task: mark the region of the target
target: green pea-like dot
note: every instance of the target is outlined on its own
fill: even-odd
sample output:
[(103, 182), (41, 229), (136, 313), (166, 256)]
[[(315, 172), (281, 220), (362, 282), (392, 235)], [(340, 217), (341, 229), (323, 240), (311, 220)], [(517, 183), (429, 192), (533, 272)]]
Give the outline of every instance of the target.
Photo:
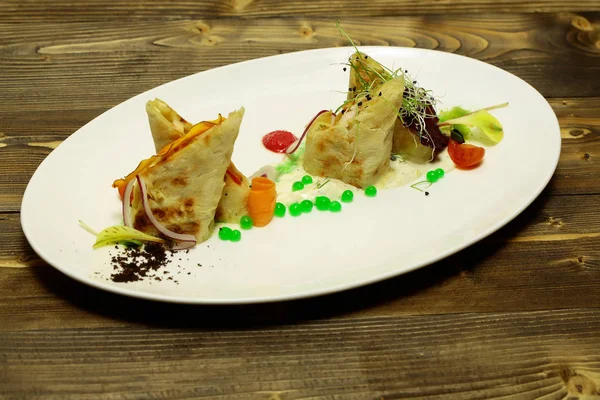
[(431, 170), (427, 172), (426, 177), (427, 181), (431, 183), (434, 183), (439, 179), (437, 174), (436, 174), (435, 170)]
[(375, 197), (377, 194), (377, 188), (374, 186), (369, 186), (365, 188), (365, 195), (369, 197)]
[(292, 191), (299, 191), (303, 189), (304, 189), (304, 185), (301, 181), (297, 181), (293, 183), (292, 187)]
[(300, 215), (302, 213), (302, 209), (300, 204), (296, 203), (294, 203), (289, 206), (289, 211), (290, 215), (295, 217)]
[(342, 208), (341, 203), (338, 201), (331, 201), (328, 208), (329, 208), (329, 211), (334, 212), (340, 212)]
[(313, 179), (310, 175), (306, 175), (302, 177), (302, 180), (301, 180), (304, 185), (308, 185), (313, 183)]
[(435, 173), (438, 179), (443, 177), (445, 175), (445, 171), (441, 168), (439, 168), (435, 170)]
[(278, 217), (282, 217), (285, 216), (286, 211), (286, 207), (283, 203), (277, 202), (275, 207), (274, 214), (274, 215)]
[(347, 190), (342, 193), (341, 200), (343, 202), (348, 203), (353, 201), (354, 194), (351, 190)]
[(331, 201), (328, 197), (324, 196), (317, 196), (315, 200), (315, 204), (316, 208), (320, 211), (324, 211), (328, 210)]
[(312, 201), (308, 200), (303, 200), (300, 204), (302, 212), (304, 213), (308, 213), (312, 211), (313, 207), (313, 205)]
[(232, 230), (230, 238), (230, 241), (235, 242), (239, 242), (241, 239), (241, 232), (238, 230)]
[(220, 239), (223, 240), (229, 240), (231, 239), (232, 229), (228, 227), (223, 227), (219, 229), (219, 233), (218, 234)]
[(247, 216), (242, 216), (240, 220), (240, 227), (245, 230), (251, 229), (253, 226), (253, 221), (251, 217)]

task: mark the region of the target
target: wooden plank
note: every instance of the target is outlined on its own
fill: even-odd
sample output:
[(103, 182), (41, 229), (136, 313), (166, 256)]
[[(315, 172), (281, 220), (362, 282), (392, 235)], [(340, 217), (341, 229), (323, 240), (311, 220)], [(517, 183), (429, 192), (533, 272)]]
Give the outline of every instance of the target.
[[(0, 268), (0, 322), (0, 330), (48, 329), (56, 327), (122, 326), (128, 322), (164, 324), (170, 326), (203, 326), (206, 319), (226, 325), (248, 324), (320, 318), (335, 315), (361, 316), (516, 311), (600, 307), (600, 276), (597, 272), (600, 267), (600, 215), (596, 211), (600, 205), (600, 196), (549, 196), (545, 194), (511, 223), (486, 240), (439, 263), (377, 284), (320, 298), (264, 305), (221, 307), (199, 307), (163, 304), (127, 298), (103, 292), (75, 282), (41, 262), (28, 245), (21, 232), (17, 214), (3, 215), (0, 224), (0, 267), (37, 266), (32, 268)], [(189, 314), (200, 313), (203, 317), (190, 319)]]
[[(110, 108), (134, 95), (175, 79), (208, 69), (250, 59), (303, 50), (348, 45), (347, 41), (338, 32), (333, 21), (271, 18), (247, 20), (242, 25), (235, 19), (166, 22), (159, 24), (143, 21), (124, 24), (117, 22), (60, 24), (42, 23), (34, 25), (6, 24), (0, 26), (0, 73), (4, 78), (0, 85), (3, 95), (3, 112), (10, 112)], [(498, 66), (526, 80), (547, 97), (596, 97), (600, 91), (597, 37), (600, 13), (592, 13), (586, 20), (591, 32), (570, 14), (516, 15), (472, 15), (347, 19), (343, 26), (358, 44), (404, 46), (434, 49), (469, 56)], [(568, 85), (563, 83), (568, 76)]]
[(441, 14), (510, 13), (574, 12), (599, 11), (600, 7), (596, 0), (581, 0), (574, 2), (568, 2), (561, 0), (542, 0), (526, 2), (515, 0), (501, 0), (490, 2), (475, 0), (442, 1), (436, 0), (415, 1), (411, 0), (276, 0), (215, 0), (197, 1), (181, 0), (165, 2), (158, 0), (130, 0), (115, 2), (96, 0), (75, 1), (69, 0), (53, 1), (49, 0), (35, 1), (5, 0), (0, 5), (0, 22), (32, 22), (55, 21), (71, 22), (75, 21), (124, 20), (174, 20), (225, 17), (241, 17), (245, 18), (268, 17), (325, 17), (338, 18)]
[[(19, 212), (23, 193), (29, 180), (40, 163), (57, 145), (74, 131), (101, 113), (102, 109), (85, 109), (66, 112), (51, 110), (28, 112), (0, 112), (0, 123), (4, 133), (0, 132), (0, 156), (5, 163), (0, 178), (0, 212)], [(552, 194), (600, 194), (600, 182), (598, 175), (597, 159), (600, 155), (600, 98), (576, 98), (568, 99), (561, 98), (549, 100), (559, 120), (563, 141), (562, 152), (558, 168), (550, 185)], [(31, 127), (44, 127), (39, 129)]]
[[(291, 400), (296, 399), (501, 399), (598, 399), (600, 383), (600, 337), (596, 329), (600, 323), (600, 308), (542, 312), (469, 314), (331, 319), (286, 326), (246, 327), (242, 330), (224, 329), (207, 321), (204, 329), (180, 329), (153, 327), (66, 329), (0, 333), (0, 392), (9, 398), (83, 400), (162, 398)], [(203, 318), (197, 312), (188, 318)]]

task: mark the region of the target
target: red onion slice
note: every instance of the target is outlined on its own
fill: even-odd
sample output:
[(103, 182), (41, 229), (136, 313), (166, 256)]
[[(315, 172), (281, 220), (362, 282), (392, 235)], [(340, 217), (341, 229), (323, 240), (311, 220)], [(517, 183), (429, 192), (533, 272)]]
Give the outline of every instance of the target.
[(123, 217), (124, 225), (132, 228), (133, 226), (131, 211), (131, 196), (136, 180), (132, 178), (127, 184), (124, 193), (122, 201), (123, 207)]
[(136, 178), (140, 187), (142, 203), (143, 203), (144, 209), (148, 218), (155, 228), (162, 234), (176, 242), (172, 249), (179, 250), (190, 248), (196, 245), (197, 241), (194, 235), (177, 233), (169, 230), (159, 222), (153, 214), (147, 199), (147, 190), (145, 182), (141, 176), (137, 175)]
[[(297, 150), (306, 134), (308, 130), (317, 118), (322, 114), (326, 112), (329, 112), (329, 110), (321, 110), (321, 111), (317, 113), (306, 127), (303, 133), (299, 139), (290, 145), (286, 151), (287, 154), (292, 154)], [(332, 114), (335, 118), (335, 113), (332, 112)]]

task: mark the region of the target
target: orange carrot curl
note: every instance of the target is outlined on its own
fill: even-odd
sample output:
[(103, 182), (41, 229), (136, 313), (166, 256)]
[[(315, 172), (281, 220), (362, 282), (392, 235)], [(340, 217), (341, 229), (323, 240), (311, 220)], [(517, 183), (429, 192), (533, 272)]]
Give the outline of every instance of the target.
[(276, 187), (274, 182), (265, 177), (256, 177), (252, 179), (252, 185), (248, 197), (248, 212), (253, 221), (253, 225), (256, 227), (262, 227), (267, 225), (272, 220), (274, 213), (276, 202)]

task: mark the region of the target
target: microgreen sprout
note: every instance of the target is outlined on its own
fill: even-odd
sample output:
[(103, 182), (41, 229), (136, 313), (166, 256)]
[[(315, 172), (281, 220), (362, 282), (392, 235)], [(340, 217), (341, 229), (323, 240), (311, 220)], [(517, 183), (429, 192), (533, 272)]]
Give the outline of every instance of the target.
[(323, 187), (328, 183), (330, 182), (330, 179), (325, 179), (327, 180), (317, 182), (316, 187), (318, 189), (322, 188)]
[(393, 70), (379, 63), (367, 55), (361, 53), (356, 45), (350, 37), (341, 27), (339, 21), (335, 24), (340, 32), (350, 43), (356, 51), (346, 64), (351, 70), (351, 75), (347, 99), (336, 109), (336, 114), (340, 111), (348, 108), (366, 98), (381, 96), (381, 92), (375, 93), (382, 84), (398, 77), (403, 77), (405, 85), (402, 104), (398, 112), (398, 117), (404, 126), (411, 125), (415, 127), (420, 138), (425, 135), (430, 141), (434, 143), (426, 129), (425, 120), (436, 116), (434, 108), (435, 100), (430, 90), (426, 90), (420, 87), (415, 79), (410, 76), (407, 70), (400, 68)]
[(412, 185), (410, 187), (419, 191), (424, 192), (426, 188), (427, 189), (433, 184), (427, 180), (423, 180), (415, 183)]

